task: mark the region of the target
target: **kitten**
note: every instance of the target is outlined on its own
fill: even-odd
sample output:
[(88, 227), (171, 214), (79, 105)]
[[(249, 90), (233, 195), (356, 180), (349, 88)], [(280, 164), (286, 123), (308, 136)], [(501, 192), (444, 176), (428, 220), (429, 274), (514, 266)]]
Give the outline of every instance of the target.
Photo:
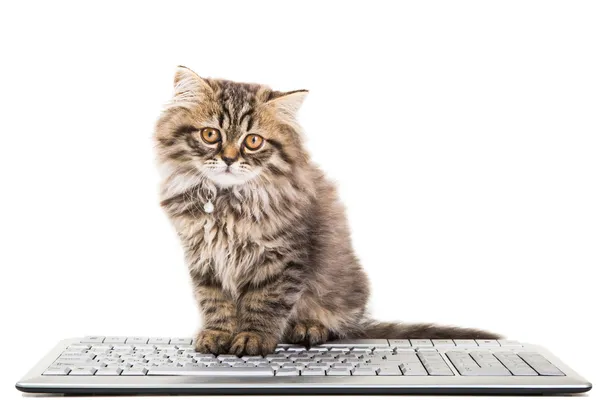
[(161, 204), (173, 224), (182, 243), (205, 327), (196, 337), (196, 350), (200, 352), (251, 355), (272, 353), (278, 342), (314, 345), (337, 338), (497, 338), (497, 335), (478, 330), (421, 324), (383, 323), (370, 320), (366, 314), (369, 286), (367, 277), (354, 254), (344, 210), (334, 187), (311, 161), (303, 145), (302, 134), (295, 116), (308, 91), (279, 92), (261, 85), (202, 78), (187, 68), (179, 67), (175, 75), (174, 96), (163, 112), (156, 126), (155, 137), (160, 171), (163, 175), (161, 190)]

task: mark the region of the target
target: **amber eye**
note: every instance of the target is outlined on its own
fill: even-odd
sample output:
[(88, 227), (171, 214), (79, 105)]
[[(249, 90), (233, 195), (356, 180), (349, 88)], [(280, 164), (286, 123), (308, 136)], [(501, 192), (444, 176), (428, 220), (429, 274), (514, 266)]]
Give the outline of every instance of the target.
[(221, 135), (219, 131), (219, 130), (212, 128), (203, 128), (201, 131), (201, 135), (203, 140), (208, 144), (214, 144), (221, 140)]
[(249, 135), (245, 137), (244, 143), (247, 148), (251, 150), (256, 150), (260, 148), (263, 144), (264, 140), (260, 135), (252, 134)]

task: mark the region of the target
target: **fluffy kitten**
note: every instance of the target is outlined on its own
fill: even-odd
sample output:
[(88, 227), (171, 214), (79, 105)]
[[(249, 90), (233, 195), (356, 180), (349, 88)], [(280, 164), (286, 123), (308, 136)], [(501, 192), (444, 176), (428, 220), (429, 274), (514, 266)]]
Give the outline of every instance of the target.
[(334, 187), (311, 161), (303, 146), (301, 131), (295, 116), (308, 91), (279, 92), (261, 85), (202, 78), (187, 68), (179, 67), (174, 77), (175, 94), (157, 122), (155, 136), (159, 165), (163, 178), (161, 189), (161, 204), (175, 228), (182, 243), (205, 328), (197, 335), (196, 350), (202, 352), (253, 355), (273, 352), (278, 342), (314, 345), (336, 338), (497, 338), (494, 334), (478, 330), (421, 324), (381, 323), (370, 320), (365, 314), (369, 291), (368, 280), (354, 253), (345, 214)]

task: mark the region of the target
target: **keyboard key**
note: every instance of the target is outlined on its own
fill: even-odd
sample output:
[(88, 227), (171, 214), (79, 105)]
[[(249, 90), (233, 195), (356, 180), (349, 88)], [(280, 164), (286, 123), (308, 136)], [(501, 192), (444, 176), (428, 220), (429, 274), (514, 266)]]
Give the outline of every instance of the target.
[(96, 362), (88, 363), (85, 364), (79, 363), (61, 362), (57, 360), (50, 366), (55, 367), (69, 367), (73, 369), (77, 367), (92, 367), (97, 368), (106, 366), (104, 363), (100, 363)]
[[(518, 368), (508, 368), (511, 373), (516, 376), (537, 376), (538, 374), (536, 371), (529, 367), (525, 367), (521, 368), (517, 367)], [(562, 373), (557, 375), (558, 376), (563, 375)]]
[(96, 356), (90, 356), (86, 355), (80, 356), (62, 356), (62, 355), (58, 358), (57, 362), (65, 363), (84, 364), (91, 363), (95, 357)]
[(225, 360), (239, 360), (240, 358), (235, 355), (227, 354), (221, 354), (215, 357), (217, 358), (217, 359), (222, 361)]
[(84, 356), (87, 354), (82, 351), (65, 351), (67, 352), (63, 352), (60, 357), (73, 357)]
[(324, 347), (374, 347), (389, 347), (390, 345), (386, 339), (342, 339), (344, 340), (339, 340), (325, 343), (319, 346)]
[(325, 348), (319, 347), (314, 347), (307, 350), (310, 353), (320, 353), (325, 352), (329, 349)]
[(311, 362), (313, 363), (308, 363), (305, 367), (305, 368), (314, 369), (321, 369), (325, 370), (328, 369), (329, 365), (327, 364), (319, 363)]
[(264, 358), (269, 361), (272, 360), (287, 360), (287, 358), (285, 355), (279, 354), (268, 354), (270, 355), (266, 355)]
[(96, 368), (92, 367), (73, 367), (69, 374), (70, 375), (83, 376), (87, 376), (94, 375), (97, 370)]
[(243, 356), (242, 359), (246, 361), (264, 361), (264, 358), (261, 356)]
[(361, 367), (363, 368), (357, 368), (352, 371), (352, 375), (359, 376), (372, 376), (377, 375), (377, 373), (379, 369), (377, 368)]
[[(114, 346), (113, 345), (113, 350), (120, 352), (130, 351), (133, 350), (133, 346), (128, 344), (118, 344)], [(96, 348), (96, 346), (93, 346), (92, 349)]]
[[(207, 367), (201, 368), (187, 368), (159, 367), (154, 368), (150, 368), (147, 375), (158, 376), (162, 375), (167, 376), (217, 376), (273, 376), (274, 373), (272, 368), (260, 368), (256, 367), (238, 368)], [(294, 368), (295, 375), (299, 374)]]
[(461, 370), (475, 370), (480, 368), (479, 366), (467, 352), (463, 351), (449, 351), (445, 353), (448, 358), (454, 365), (457, 369), (462, 374)]
[(410, 342), (413, 347), (432, 347), (433, 345), (433, 343), (428, 339), (410, 339)]
[(81, 343), (103, 343), (105, 337), (95, 336), (88, 336), (81, 340)]
[[(341, 362), (357, 362), (360, 360), (359, 357), (353, 354), (349, 354), (347, 355), (338, 357), (338, 360)], [(297, 359), (296, 361), (298, 361)]]
[(149, 339), (148, 337), (129, 337), (131, 338), (127, 338), (125, 343), (128, 344), (147, 344)]
[(329, 376), (347, 376), (351, 375), (351, 369), (343, 368), (331, 368), (327, 370), (326, 373)]
[(204, 359), (216, 359), (216, 356), (212, 354), (200, 353), (193, 353), (193, 357), (195, 358)]
[(302, 365), (293, 363), (289, 362), (291, 363), (285, 363), (281, 365), (281, 368), (284, 369), (295, 369), (299, 371), (303, 369), (305, 367)]
[(148, 340), (148, 344), (153, 344), (157, 345), (158, 344), (163, 345), (161, 344), (168, 345), (171, 339), (168, 337), (152, 337)]
[(399, 354), (393, 355), (386, 355), (385, 361), (404, 361), (413, 360), (417, 362), (419, 362), (419, 358), (417, 357), (416, 353), (412, 352), (414, 353)]
[(319, 354), (319, 356), (323, 357), (332, 358), (336, 358), (340, 356), (342, 356), (346, 354), (346, 352), (334, 351), (330, 351), (323, 353)]
[(531, 361), (537, 363), (549, 363), (549, 361), (544, 357), (538, 353), (534, 352), (518, 352), (517, 355), (526, 361)]
[(472, 369), (468, 368), (462, 370), (458, 368), (457, 369), (461, 375), (466, 376), (507, 376), (512, 375), (507, 369), (502, 367), (503, 368), (476, 368)]
[(402, 363), (399, 365), (399, 369), (404, 375), (411, 376), (424, 376), (428, 375), (427, 371), (426, 370), (421, 364), (422, 363)]
[(301, 375), (304, 376), (324, 376), (325, 374), (325, 369), (319, 368), (306, 368), (301, 371)]
[[(377, 374), (380, 376), (399, 376), (403, 374), (400, 369), (396, 366), (397, 367), (387, 367), (379, 368)], [(424, 374), (424, 375), (428, 375), (427, 374), (423, 368)]]
[(325, 363), (332, 363), (337, 361), (337, 359), (332, 357), (325, 357), (316, 356), (313, 360), (318, 362)]
[[(386, 362), (385, 360), (381, 362), (361, 363), (357, 364), (357, 367), (362, 367), (379, 368), (383, 368), (392, 367), (396, 368), (401, 363), (395, 362)], [(420, 362), (417, 361), (419, 364), (420, 366)]]
[(471, 357), (468, 352), (469, 351), (463, 350), (447, 350), (445, 354), (449, 357), (471, 359)]
[(82, 344), (78, 345), (69, 345), (67, 348), (67, 349), (72, 350), (86, 350), (90, 349), (91, 346), (89, 345), (85, 345)]
[(186, 338), (173, 338), (170, 340), (170, 344), (173, 345), (191, 345), (192, 341), (192, 339)]
[(106, 368), (101, 368), (97, 370), (95, 375), (98, 376), (116, 376), (121, 374), (123, 370), (122, 368), (118, 367), (104, 367)]
[(503, 347), (523, 347), (523, 345), (517, 341), (515, 340), (507, 340), (501, 339), (503, 340), (498, 340), (498, 343)]
[(454, 374), (451, 369), (446, 366), (442, 367), (441, 366), (439, 367), (427, 366), (426, 369), (429, 375), (434, 376), (453, 376)]
[(143, 367), (132, 367), (130, 368), (124, 369), (121, 374), (123, 376), (142, 376), (147, 374), (148, 370), (147, 368)]
[(238, 368), (242, 367), (247, 368), (251, 366), (247, 364), (242, 360), (240, 360), (240, 361), (232, 363), (231, 366), (234, 368)]
[(436, 339), (432, 340), (434, 346), (437, 347), (454, 347), (456, 346), (453, 340), (445, 340)]
[(386, 354), (392, 354), (393, 352), (394, 351), (390, 348), (376, 348), (373, 350), (373, 354), (375, 355), (379, 355), (383, 356)]
[(179, 367), (186, 368), (194, 369), (195, 368), (204, 368), (206, 367), (202, 364), (196, 363), (182, 363), (184, 364), (179, 364), (178, 363)]
[(297, 369), (292, 367), (283, 367), (276, 370), (275, 373), (278, 376), (296, 376), (300, 375), (300, 370)]
[(255, 362), (253, 363), (255, 367), (270, 367), (270, 364), (267, 362)]
[(351, 351), (352, 353), (357, 355), (370, 354), (372, 353), (372, 349), (367, 347), (353, 347)]
[(497, 347), (501, 345), (495, 340), (476, 340), (477, 344), (481, 347)]
[(64, 375), (68, 375), (72, 368), (68, 367), (50, 367), (42, 374), (45, 375), (53, 375), (57, 376)]
[(157, 354), (147, 355), (146, 358), (149, 359), (166, 359), (170, 357), (168, 354), (161, 352), (160, 352)]
[(100, 360), (99, 361), (106, 364), (113, 363), (121, 363), (124, 361), (120, 358), (114, 357), (107, 357)]
[(452, 371), (448, 366), (442, 357), (439, 353), (423, 352), (418, 353), (419, 358), (429, 374), (435, 376), (446, 376), (455, 375)]
[(275, 354), (281, 357), (288, 357), (294, 355), (298, 354), (297, 353), (292, 351), (280, 351)]
[(302, 346), (298, 346), (297, 345), (293, 346), (289, 346), (287, 349), (287, 351), (294, 352), (301, 352), (306, 351), (306, 347)]
[(156, 349), (154, 345), (144, 344), (140, 344), (142, 345), (135, 345), (135, 350), (139, 352), (140, 351), (141, 351), (148, 352), (146, 351), (155, 352), (156, 350)]
[(119, 344), (124, 344), (127, 339), (127, 337), (106, 337), (104, 341), (104, 343)]
[(503, 368), (503, 364), (491, 353), (487, 352), (475, 351), (470, 353), (471, 357), (475, 360), (480, 367), (485, 368)]
[(521, 352), (517, 354), (528, 364), (540, 375), (545, 376), (563, 376), (566, 375), (541, 355), (537, 353), (529, 352)]
[(311, 358), (297, 358), (292, 360), (293, 361), (296, 363), (302, 364), (303, 363), (308, 363), (313, 362), (313, 359)]
[(349, 369), (353, 369), (353, 365), (352, 364), (337, 362), (330, 365), (330, 368), (334, 368)]
[(392, 340), (390, 339), (389, 341), (390, 347), (404, 348), (408, 348), (412, 347), (410, 341), (405, 339)]
[(469, 374), (469, 373), (473, 374), (481, 369), (476, 363), (474, 365), (468, 364), (458, 364), (454, 364), (455, 367), (461, 375)]
[(471, 339), (454, 339), (454, 341), (457, 346), (466, 347), (478, 347), (478, 345), (476, 341)]

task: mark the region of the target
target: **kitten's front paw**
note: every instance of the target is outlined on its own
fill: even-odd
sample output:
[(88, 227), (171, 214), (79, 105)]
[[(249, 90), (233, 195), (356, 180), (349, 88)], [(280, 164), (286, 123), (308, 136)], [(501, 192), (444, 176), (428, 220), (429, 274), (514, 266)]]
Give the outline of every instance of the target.
[(291, 343), (304, 344), (309, 346), (313, 346), (321, 344), (327, 341), (329, 336), (329, 330), (324, 325), (317, 321), (308, 320), (306, 321), (297, 321), (292, 323), (286, 333), (286, 340)]
[(231, 341), (232, 335), (231, 333), (225, 331), (209, 329), (205, 329), (200, 331), (196, 338), (195, 347), (196, 352), (208, 354), (208, 353), (217, 354), (227, 354), (229, 349), (229, 345)]
[(273, 353), (277, 344), (277, 338), (267, 334), (256, 332), (244, 331), (238, 333), (233, 339), (230, 347), (229, 352), (238, 356), (251, 355), (249, 356), (258, 355), (265, 355)]

